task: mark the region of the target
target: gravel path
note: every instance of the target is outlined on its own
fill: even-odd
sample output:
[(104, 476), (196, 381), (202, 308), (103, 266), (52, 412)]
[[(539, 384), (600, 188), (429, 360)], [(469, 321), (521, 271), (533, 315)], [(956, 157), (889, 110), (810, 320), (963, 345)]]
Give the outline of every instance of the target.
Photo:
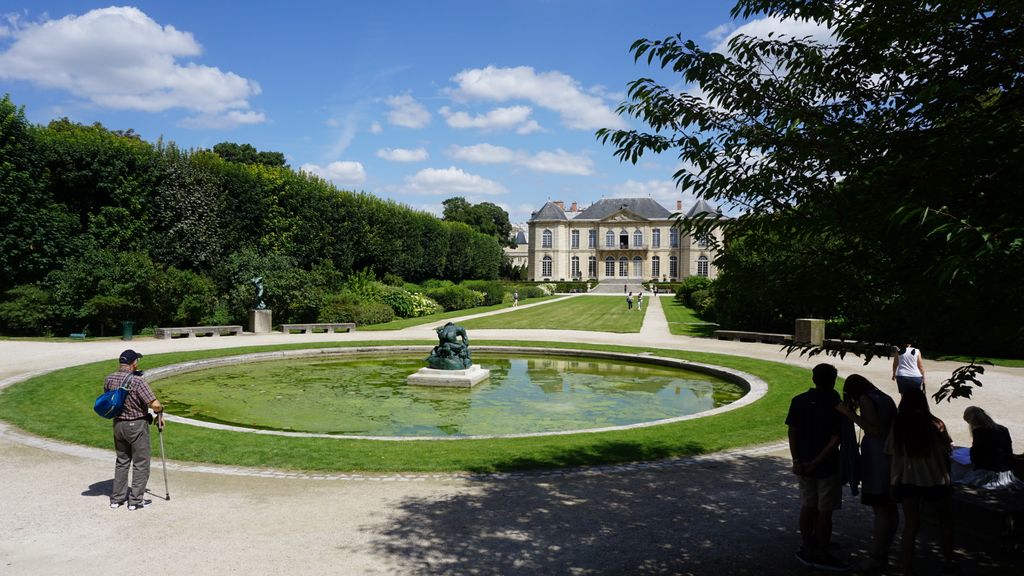
[[(639, 464), (516, 474), (338, 474), (322, 475), (169, 462), (170, 501), (165, 501), (159, 462), (155, 462), (149, 486), (156, 503), (145, 511), (109, 510), (113, 452), (39, 439), (0, 422), (0, 575), (103, 574), (125, 569), (130, 549), (139, 567), (163, 574), (410, 574), (746, 574), (757, 575), (810, 573), (795, 562), (797, 494), (784, 443), (720, 454)], [(473, 340), (506, 339), (608, 343), (737, 354), (811, 367), (820, 359), (786, 358), (776, 346), (670, 336), (657, 299), (651, 298), (642, 332), (626, 335), (579, 331), (531, 330), (475, 330)], [(0, 386), (35, 372), (117, 357), (124, 342), (44, 342), (0, 340)], [(1019, 574), (1020, 553), (1006, 547), (996, 515), (959, 505), (956, 543), (963, 574)], [(400, 331), (321, 335), (270, 335), (171, 340), (137, 338), (129, 345), (143, 354), (304, 341), (434, 339), (430, 325)], [(1024, 369), (991, 368), (974, 400), (1011, 429), (1018, 451), (1024, 444)], [(861, 560), (871, 530), (868, 511), (846, 492), (843, 509), (834, 516), (839, 556)], [(887, 363), (831, 359), (843, 375), (859, 372), (894, 394)], [(960, 416), (969, 402), (961, 400), (936, 407), (958, 444), (970, 444), (969, 434)], [(957, 365), (925, 361), (933, 386)], [(922, 544), (924, 574), (937, 566), (933, 546)], [(168, 451), (173, 457), (173, 428), (164, 433)]]

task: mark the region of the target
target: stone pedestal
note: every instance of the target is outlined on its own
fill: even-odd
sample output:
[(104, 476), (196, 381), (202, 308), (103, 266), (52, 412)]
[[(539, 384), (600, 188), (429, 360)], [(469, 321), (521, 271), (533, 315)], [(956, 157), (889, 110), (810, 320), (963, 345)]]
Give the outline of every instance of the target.
[(475, 364), (468, 369), (462, 370), (440, 370), (426, 367), (407, 377), (407, 384), (413, 385), (451, 387), (461, 387), (470, 388), (489, 377), (490, 371)]
[(794, 343), (799, 344), (809, 344), (822, 347), (824, 340), (825, 324), (825, 320), (821, 319), (804, 318), (795, 320)]
[(270, 333), (272, 325), (272, 311), (269, 309), (256, 309), (250, 311), (249, 318), (249, 331), (256, 334)]

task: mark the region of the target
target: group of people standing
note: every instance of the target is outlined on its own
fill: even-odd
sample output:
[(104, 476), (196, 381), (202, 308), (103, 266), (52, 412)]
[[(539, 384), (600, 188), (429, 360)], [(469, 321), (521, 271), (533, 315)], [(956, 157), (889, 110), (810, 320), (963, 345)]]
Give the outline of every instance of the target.
[[(793, 398), (786, 421), (794, 473), (798, 476), (801, 496), (800, 528), (802, 544), (795, 557), (803, 564), (820, 570), (845, 571), (851, 568), (830, 552), (833, 512), (841, 507), (844, 464), (854, 466), (861, 485), (861, 501), (873, 510), (873, 540), (870, 557), (858, 570), (883, 572), (888, 566), (889, 552), (899, 525), (899, 507), (904, 511), (900, 558), (904, 574), (912, 574), (922, 503), (934, 507), (940, 522), (940, 543), (945, 571), (956, 571), (953, 559), (951, 454), (952, 440), (943, 421), (931, 414), (925, 392), (924, 369), (920, 351), (907, 344), (894, 359), (892, 375), (900, 392), (899, 403), (858, 373), (845, 378), (842, 399), (836, 391), (837, 369), (829, 364), (820, 364), (813, 369), (814, 388)], [(1008, 429), (998, 425), (980, 408), (973, 406), (966, 409), (964, 417), (971, 427), (973, 442), (970, 454), (974, 469), (963, 481), (983, 485), (1015, 486), (1019, 483), (1012, 474), (1013, 456)], [(853, 424), (863, 431), (858, 451)]]
[[(636, 308), (639, 312), (642, 310), (644, 294), (642, 291), (637, 293), (635, 299)], [(628, 310), (632, 310), (634, 306), (634, 296), (633, 292), (629, 292), (626, 298), (627, 308)]]

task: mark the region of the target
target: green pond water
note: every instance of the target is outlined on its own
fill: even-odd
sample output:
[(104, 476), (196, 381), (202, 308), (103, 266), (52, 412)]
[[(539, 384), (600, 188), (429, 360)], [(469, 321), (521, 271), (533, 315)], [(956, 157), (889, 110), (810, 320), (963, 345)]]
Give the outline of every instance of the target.
[(263, 361), (180, 374), (152, 383), (169, 413), (207, 421), (265, 429), (351, 435), (394, 436), (441, 436), (507, 434), (565, 431), (630, 424), (680, 416), (708, 410), (739, 399), (745, 392), (739, 386), (701, 373), (637, 363), (553, 356), (523, 357), (474, 353), (474, 362), (492, 371), (489, 379), (471, 389), (411, 386), (404, 383), (407, 376), (424, 366), (423, 355)]

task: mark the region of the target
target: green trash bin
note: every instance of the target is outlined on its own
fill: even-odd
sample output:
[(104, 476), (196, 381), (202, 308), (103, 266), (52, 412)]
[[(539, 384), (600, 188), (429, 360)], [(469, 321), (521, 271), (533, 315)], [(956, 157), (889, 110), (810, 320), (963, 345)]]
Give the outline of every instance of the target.
[(122, 340), (132, 340), (133, 334), (134, 321), (122, 321)]

